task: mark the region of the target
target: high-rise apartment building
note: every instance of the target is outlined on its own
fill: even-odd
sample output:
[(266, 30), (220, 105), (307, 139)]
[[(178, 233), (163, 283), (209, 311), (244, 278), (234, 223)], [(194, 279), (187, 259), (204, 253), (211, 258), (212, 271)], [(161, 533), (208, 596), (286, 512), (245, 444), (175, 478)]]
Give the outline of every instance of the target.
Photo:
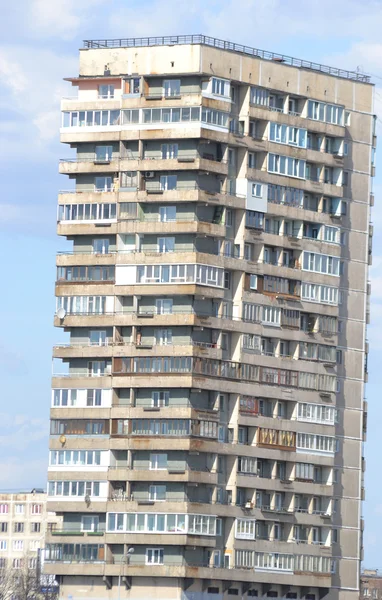
[(63, 527), (47, 537), (45, 571), (59, 575), (62, 598), (190, 600), (227, 600), (230, 596), (316, 600), (323, 598), (358, 599), (362, 532), (361, 514), (367, 344), (366, 339), (372, 228), (369, 223), (374, 153), (373, 88), (367, 76), (269, 53), (202, 36), (87, 41), (80, 53), (80, 75), (70, 80), (78, 89), (78, 97), (63, 99), (61, 141), (74, 150), (71, 158), (62, 160), (59, 171), (75, 181), (73, 189), (59, 193), (58, 233), (73, 242), (72, 250), (58, 254), (56, 324), (70, 334), (67, 345), (54, 347), (54, 356), (66, 365), (53, 374), (48, 495), (50, 509), (63, 515)]

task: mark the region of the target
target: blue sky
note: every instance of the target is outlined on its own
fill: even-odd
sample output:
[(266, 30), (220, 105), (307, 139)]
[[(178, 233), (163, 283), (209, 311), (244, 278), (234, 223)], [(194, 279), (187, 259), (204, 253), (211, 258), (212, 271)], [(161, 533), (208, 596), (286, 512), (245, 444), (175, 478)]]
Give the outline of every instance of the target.
[[(58, 137), (60, 96), (72, 94), (71, 87), (61, 79), (78, 74), (78, 51), (83, 39), (200, 33), (339, 67), (371, 73), (376, 86), (375, 109), (382, 120), (382, 0), (195, 0), (191, 3), (172, 0), (18, 0), (7, 5), (7, 13), (2, 15), (2, 34), (0, 44), (0, 167), (3, 176), (0, 197), (0, 234), (2, 242), (2, 259), (3, 285), (0, 297), (2, 321), (0, 331), (0, 490), (45, 486), (48, 450), (48, 426), (52, 345), (65, 339), (62, 332), (53, 328), (54, 300), (55, 252), (65, 248), (66, 242), (55, 235), (57, 189), (68, 187), (66, 177), (58, 175), (58, 158), (68, 155), (68, 148), (60, 146)], [(376, 202), (372, 218), (375, 227), (372, 279), (372, 321), (368, 335), (371, 347), (367, 393), (369, 405), (369, 427), (365, 452), (367, 458), (365, 517), (365, 565), (382, 567), (378, 551), (382, 528), (382, 485), (380, 481), (379, 429), (377, 424), (382, 420), (381, 386), (377, 377), (382, 358), (382, 239), (378, 234), (382, 224), (382, 210), (379, 205), (382, 183), (377, 160), (377, 176), (374, 182)]]

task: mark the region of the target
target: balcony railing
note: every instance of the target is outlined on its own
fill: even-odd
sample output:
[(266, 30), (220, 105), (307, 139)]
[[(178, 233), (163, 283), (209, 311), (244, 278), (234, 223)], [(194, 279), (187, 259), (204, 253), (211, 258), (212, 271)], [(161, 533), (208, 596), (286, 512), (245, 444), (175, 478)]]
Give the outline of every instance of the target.
[(138, 153), (131, 153), (124, 155), (112, 156), (105, 158), (95, 156), (91, 157), (83, 157), (79, 156), (67, 158), (60, 158), (59, 163), (82, 163), (82, 162), (95, 164), (106, 165), (116, 161), (126, 161), (130, 160), (135, 161), (156, 161), (160, 160), (164, 161), (171, 160), (175, 160), (179, 162), (192, 162), (196, 160), (207, 160), (223, 164), (227, 164), (227, 160), (218, 158), (212, 154), (204, 153), (201, 154), (196, 152), (191, 154), (179, 154), (175, 156), (146, 156), (140, 157)]
[[(192, 315), (200, 319), (217, 318), (221, 320), (226, 320), (257, 324), (262, 323), (265, 325), (270, 324), (261, 318), (248, 318), (231, 315), (222, 315), (215, 312), (195, 310), (193, 307), (177, 309), (170, 313), (159, 313), (154, 310), (145, 310), (141, 309), (137, 311), (128, 309), (106, 312), (89, 312), (85, 311), (67, 312), (67, 317), (86, 316), (103, 318), (110, 316), (129, 316), (139, 318), (150, 319), (156, 317), (170, 319), (179, 315)], [(288, 322), (281, 321), (281, 328), (291, 329), (289, 328), (297, 329), (303, 332), (316, 333), (323, 333), (333, 335), (337, 335), (338, 331), (334, 330), (318, 329), (314, 331), (306, 327), (301, 327), (299, 317), (292, 325)]]
[[(173, 189), (166, 189), (158, 182), (153, 182), (150, 191), (159, 193), (188, 191), (192, 190), (196, 190), (213, 196), (218, 195), (229, 196), (236, 198), (245, 199), (247, 195), (243, 194), (233, 193), (223, 190), (214, 189), (214, 190), (203, 187), (197, 183), (181, 184), (176, 185)], [(93, 193), (99, 193), (124, 192), (124, 187), (112, 185), (106, 189), (97, 189), (93, 186), (88, 188), (65, 190), (60, 190), (58, 194), (70, 194)], [(138, 192), (136, 191), (148, 192), (147, 188), (140, 190), (135, 186), (129, 186), (129, 191)]]
[(198, 34), (196, 35), (189, 35), (154, 37), (126, 38), (112, 39), (84, 40), (84, 48), (90, 48), (94, 49), (105, 48), (139, 47), (162, 46), (189, 45), (204, 45), (224, 50), (232, 51), (241, 54), (292, 66), (317, 71), (338, 77), (364, 82), (370, 82), (370, 77), (358, 72), (353, 72), (308, 61), (264, 50), (257, 49), (228, 41), (223, 40), (203, 35)]

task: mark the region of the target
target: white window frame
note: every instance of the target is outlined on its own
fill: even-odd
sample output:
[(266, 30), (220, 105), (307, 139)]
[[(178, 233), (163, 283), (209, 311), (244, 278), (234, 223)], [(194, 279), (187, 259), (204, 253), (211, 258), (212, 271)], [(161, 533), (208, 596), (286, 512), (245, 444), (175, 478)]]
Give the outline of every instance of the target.
[[(165, 502), (166, 500), (167, 486), (162, 484), (155, 484), (149, 486), (149, 499), (150, 501), (161, 502)], [(163, 494), (163, 497), (159, 497), (162, 496)]]
[(164, 563), (164, 548), (146, 548), (145, 560), (145, 564), (148, 565), (163, 565)]
[[(167, 470), (168, 468), (168, 457), (167, 453), (151, 453), (150, 456), (150, 463), (149, 470)], [(161, 466), (157, 466), (161, 463), (160, 462), (157, 457), (165, 457), (165, 466), (159, 467)]]
[(115, 92), (115, 88), (114, 84), (100, 84), (98, 88), (98, 98), (101, 99), (113, 99), (114, 97)]
[(256, 539), (256, 519), (246, 519), (236, 518), (235, 521), (235, 539), (249, 539), (253, 540)]
[(263, 184), (259, 183), (252, 183), (252, 196), (258, 198), (262, 198), (263, 194)]

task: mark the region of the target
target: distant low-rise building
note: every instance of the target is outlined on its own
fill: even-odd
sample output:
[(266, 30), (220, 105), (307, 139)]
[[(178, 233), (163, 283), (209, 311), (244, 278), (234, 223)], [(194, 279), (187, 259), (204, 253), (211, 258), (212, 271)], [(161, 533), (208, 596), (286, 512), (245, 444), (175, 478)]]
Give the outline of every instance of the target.
[(360, 590), (360, 598), (370, 598), (373, 600), (379, 600), (382, 596), (382, 571), (375, 569), (364, 569), (361, 575)]
[(47, 528), (57, 524), (62, 520), (53, 512), (48, 512), (46, 504), (46, 493), (41, 489), (34, 489), (30, 492), (8, 493), (0, 494), (0, 568), (10, 567), (16, 569), (23, 567), (23, 561), (27, 560), (30, 568), (38, 568), (39, 551), (44, 548), (44, 541)]

